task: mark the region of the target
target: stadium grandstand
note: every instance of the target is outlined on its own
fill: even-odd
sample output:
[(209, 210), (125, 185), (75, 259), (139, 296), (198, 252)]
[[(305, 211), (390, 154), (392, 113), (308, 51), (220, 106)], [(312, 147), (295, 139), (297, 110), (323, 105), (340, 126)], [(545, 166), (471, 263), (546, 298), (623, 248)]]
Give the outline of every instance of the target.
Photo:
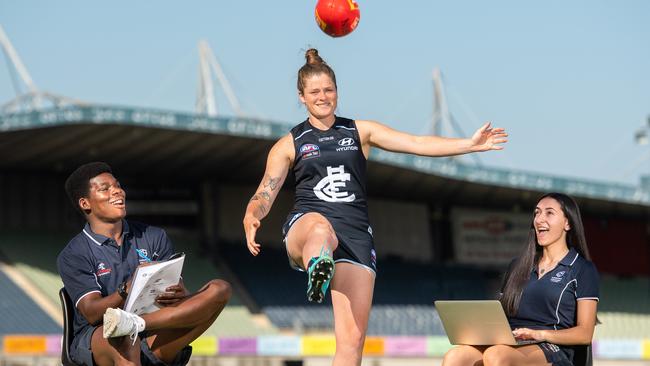
[[(235, 297), (206, 334), (194, 342), (194, 361), (213, 365), (215, 359), (233, 360), (233, 365), (316, 365), (334, 352), (331, 306), (308, 304), (303, 292), (305, 276), (289, 269), (279, 230), (293, 203), (292, 182), (288, 181), (257, 236), (264, 247), (261, 256), (253, 258), (246, 249), (241, 221), (247, 203), (262, 174), (268, 149), (291, 127), (286, 123), (246, 117), (243, 113), (232, 117), (215, 115), (207, 83), (202, 86), (201, 108), (196, 114), (136, 107), (88, 104), (33, 90), (4, 104), (0, 116), (0, 336), (2, 343), (0, 365), (58, 364), (61, 349), (62, 317), (57, 291), (63, 286), (56, 271), (55, 256), (82, 227), (82, 220), (64, 196), (63, 181), (76, 166), (91, 161), (105, 161), (113, 167), (127, 193), (129, 218), (163, 227), (168, 231), (178, 251), (186, 252), (184, 278), (190, 290), (195, 290), (205, 278), (221, 277), (233, 283)], [(368, 164), (369, 207), (377, 249), (379, 270), (365, 351), (373, 365), (408, 365), (409, 360), (440, 358), (450, 346), (432, 302), (438, 299), (489, 299), (497, 297), (504, 269), (525, 240), (530, 223), (530, 210), (543, 192), (560, 191), (576, 197), (582, 210), (590, 252), (602, 275), (599, 320), (592, 349), (597, 366), (620, 360), (643, 362), (650, 359), (650, 184), (634, 186), (479, 166), (452, 159), (434, 159), (372, 150)], [(3, 46), (18, 73), (27, 73), (7, 39)], [(207, 47), (205, 64), (219, 70)]]

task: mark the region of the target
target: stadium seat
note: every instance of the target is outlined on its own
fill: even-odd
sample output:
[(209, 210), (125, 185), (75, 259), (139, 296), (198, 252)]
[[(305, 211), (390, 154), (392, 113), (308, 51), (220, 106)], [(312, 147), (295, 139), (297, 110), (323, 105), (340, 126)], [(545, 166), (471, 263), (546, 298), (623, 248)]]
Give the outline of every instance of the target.
[(59, 295), (62, 311), (64, 323), (61, 353), (61, 361), (63, 366), (77, 366), (69, 356), (69, 349), (73, 339), (74, 319), (74, 305), (67, 292), (63, 286), (59, 291)]

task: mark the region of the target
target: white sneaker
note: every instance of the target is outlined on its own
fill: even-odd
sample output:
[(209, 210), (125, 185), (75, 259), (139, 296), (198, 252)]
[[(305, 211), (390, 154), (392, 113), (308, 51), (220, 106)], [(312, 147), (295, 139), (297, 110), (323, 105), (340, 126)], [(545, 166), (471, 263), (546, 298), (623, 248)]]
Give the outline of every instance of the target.
[(120, 337), (128, 334), (134, 345), (138, 334), (145, 329), (145, 321), (140, 317), (134, 313), (130, 313), (118, 308), (108, 308), (103, 317), (103, 337), (106, 338)]

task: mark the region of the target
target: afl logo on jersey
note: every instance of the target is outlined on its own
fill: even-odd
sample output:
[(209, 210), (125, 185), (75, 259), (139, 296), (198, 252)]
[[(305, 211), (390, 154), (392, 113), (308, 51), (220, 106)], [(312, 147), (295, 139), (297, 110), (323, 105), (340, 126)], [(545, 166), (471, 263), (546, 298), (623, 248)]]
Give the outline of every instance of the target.
[(338, 145), (342, 147), (340, 147), (336, 149), (337, 152), (344, 151), (358, 150), (358, 146), (355, 146), (355, 140), (352, 138), (343, 138), (338, 141)]
[(312, 144), (305, 144), (300, 147), (301, 158), (305, 159), (314, 158), (320, 156), (320, 149), (318, 145)]

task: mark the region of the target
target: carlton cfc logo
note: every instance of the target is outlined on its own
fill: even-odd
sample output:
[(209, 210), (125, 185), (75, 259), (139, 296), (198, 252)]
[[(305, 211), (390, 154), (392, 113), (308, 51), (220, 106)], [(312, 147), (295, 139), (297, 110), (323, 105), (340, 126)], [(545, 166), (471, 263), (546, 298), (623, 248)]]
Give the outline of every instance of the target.
[(351, 194), (346, 191), (341, 191), (341, 189), (345, 189), (346, 182), (350, 180), (350, 174), (345, 172), (344, 166), (342, 165), (335, 167), (327, 166), (327, 176), (321, 179), (313, 189), (314, 192), (318, 198), (327, 202), (352, 202), (356, 199), (355, 194)]

